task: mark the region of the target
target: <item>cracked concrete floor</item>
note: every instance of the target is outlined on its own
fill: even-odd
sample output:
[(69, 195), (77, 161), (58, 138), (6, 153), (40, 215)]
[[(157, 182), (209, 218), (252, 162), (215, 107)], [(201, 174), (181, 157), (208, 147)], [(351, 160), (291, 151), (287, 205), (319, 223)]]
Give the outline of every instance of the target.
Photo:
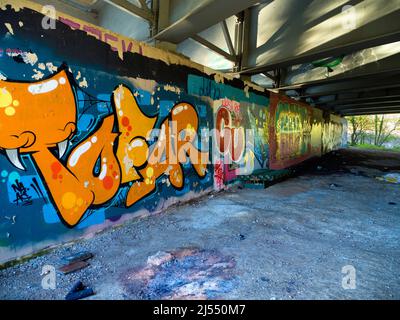
[[(302, 175), (264, 189), (236, 189), (201, 198), (197, 201), (171, 208), (163, 213), (131, 221), (119, 228), (108, 230), (90, 239), (57, 248), (48, 254), (0, 271), (0, 299), (63, 299), (75, 281), (80, 279), (97, 293), (89, 299), (286, 299), (400, 299), (400, 185), (381, 181), (375, 178), (389, 172), (400, 172), (400, 155), (376, 152), (372, 154), (350, 149), (326, 157)], [(55, 290), (44, 290), (41, 286), (41, 270), (43, 265), (48, 264), (58, 267), (63, 257), (86, 249), (94, 254), (89, 267), (66, 276), (57, 272), (57, 286)], [(354, 266), (356, 273), (356, 288), (345, 290), (342, 286), (342, 268), (347, 265)]]

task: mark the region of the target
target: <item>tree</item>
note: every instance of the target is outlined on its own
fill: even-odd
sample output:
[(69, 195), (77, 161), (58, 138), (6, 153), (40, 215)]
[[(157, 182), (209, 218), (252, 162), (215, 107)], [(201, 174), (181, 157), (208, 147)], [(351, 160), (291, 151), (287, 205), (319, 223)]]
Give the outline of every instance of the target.
[(350, 116), (349, 120), (351, 132), (350, 140), (351, 138), (350, 144), (352, 145), (356, 145), (362, 143), (367, 132), (368, 131), (372, 129), (372, 122), (370, 116)]
[(400, 119), (398, 119), (394, 121), (392, 121), (384, 115), (375, 115), (374, 118), (374, 144), (377, 146), (381, 146), (386, 142), (387, 142), (391, 135), (396, 131), (399, 126), (400, 128)]

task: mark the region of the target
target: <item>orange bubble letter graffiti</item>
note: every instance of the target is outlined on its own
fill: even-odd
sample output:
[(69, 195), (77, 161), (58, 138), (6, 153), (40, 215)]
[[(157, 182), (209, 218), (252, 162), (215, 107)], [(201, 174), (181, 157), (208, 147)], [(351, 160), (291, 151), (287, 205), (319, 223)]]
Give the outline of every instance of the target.
[(157, 117), (149, 117), (141, 111), (133, 94), (128, 88), (122, 85), (118, 86), (113, 93), (114, 114), (107, 116), (100, 121), (97, 129), (68, 151), (69, 142), (74, 135), (77, 127), (75, 94), (67, 72), (63, 69), (46, 80), (29, 83), (23, 83), (8, 81), (0, 81), (0, 147), (13, 165), (22, 170), (26, 170), (19, 155), (29, 154), (43, 179), (47, 190), (62, 222), (69, 227), (76, 226), (91, 206), (104, 204), (116, 195), (121, 185), (132, 183), (126, 198), (126, 205), (130, 206), (156, 189), (156, 179), (166, 173), (172, 186), (179, 189), (183, 187), (184, 181), (182, 164), (190, 160), (196, 173), (201, 177), (205, 177), (208, 153), (199, 151), (194, 145), (198, 128), (198, 117), (194, 107), (188, 103), (178, 103), (161, 124), (161, 135), (156, 145), (150, 146), (148, 142), (157, 121)]
[[(97, 131), (78, 145), (70, 154), (66, 166), (61, 159), (67, 150), (69, 141), (76, 131), (76, 107), (74, 93), (65, 69), (60, 72), (45, 80), (31, 83), (23, 83), (8, 81), (0, 81), (0, 147), (14, 166), (22, 170), (26, 170), (20, 156), (22, 154), (31, 154), (34, 162), (45, 182), (46, 187), (54, 204), (57, 208), (60, 219), (69, 227), (75, 226), (80, 220), (88, 208), (93, 204), (100, 204), (112, 198), (118, 189), (120, 178), (120, 172), (119, 165), (114, 155), (112, 145), (117, 135), (112, 133), (113, 123), (113, 116), (105, 118)], [(95, 176), (92, 169), (100, 156), (102, 160), (102, 169), (99, 175)]]

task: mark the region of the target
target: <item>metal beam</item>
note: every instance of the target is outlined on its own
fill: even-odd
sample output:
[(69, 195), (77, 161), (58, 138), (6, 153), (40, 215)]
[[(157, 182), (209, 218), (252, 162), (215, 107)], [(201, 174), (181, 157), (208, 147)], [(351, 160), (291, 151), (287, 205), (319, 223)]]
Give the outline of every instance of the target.
[(350, 108), (354, 107), (365, 108), (363, 107), (367, 108), (370, 106), (384, 106), (396, 104), (400, 103), (400, 99), (394, 99), (385, 101), (377, 102), (359, 103), (347, 104), (338, 104), (334, 106), (333, 107), (334, 110), (338, 110)]
[(234, 71), (236, 72), (242, 69), (242, 61), (243, 45), (244, 25), (244, 12), (242, 11), (236, 15), (235, 32), (235, 50), (237, 57), (237, 59), (234, 67)]
[(248, 64), (250, 47), (251, 25), (252, 19), (251, 12), (251, 8), (248, 8), (244, 10), (243, 17), (243, 38), (242, 43), (243, 41), (241, 56), (240, 54), (240, 59), (239, 63), (241, 67)]
[(154, 22), (154, 14), (148, 9), (140, 8), (137, 6), (126, 0), (104, 0), (105, 2), (110, 4), (130, 14), (132, 14), (139, 17), (152, 23)]
[(385, 89), (396, 88), (400, 88), (400, 84), (398, 81), (397, 83), (383, 84), (378, 86), (376, 85), (371, 85), (360, 87), (355, 87), (344, 89), (336, 90), (338, 89), (331, 89), (326, 91), (322, 91), (313, 93), (305, 93), (299, 96), (298, 98), (305, 99), (303, 98), (313, 97), (317, 97), (329, 95), (336, 93), (341, 94), (339, 93), (348, 92), (365, 92), (376, 89)]
[(340, 100), (333, 100), (325, 102), (320, 102), (316, 101), (315, 103), (319, 105), (323, 105), (328, 107), (330, 106), (339, 105), (354, 104), (358, 104), (373, 103), (391, 101), (395, 100), (396, 101), (400, 101), (400, 95), (383, 95), (385, 96), (380, 96), (365, 98), (342, 99)]
[(350, 74), (340, 75), (324, 79), (317, 80), (305, 82), (277, 88), (282, 91), (295, 90), (320, 85), (325, 85), (338, 83), (348, 81), (352, 81), (366, 79), (371, 79), (375, 77), (379, 77), (381, 78), (393, 75), (400, 75), (400, 58), (398, 61), (398, 65), (392, 65), (392, 67), (384, 70), (380, 69), (370, 72), (366, 72), (359, 74), (353, 75), (355, 74)]
[(227, 25), (226, 20), (224, 20), (220, 22), (221, 28), (222, 28), (225, 40), (228, 47), (229, 52), (232, 56), (236, 55), (236, 54), (232, 41)]
[(262, 73), (260, 74), (270, 79), (275, 82), (277, 79), (277, 77), (273, 75), (270, 74), (270, 73), (264, 72), (266, 73)]
[(339, 112), (349, 110), (373, 110), (386, 109), (391, 107), (400, 105), (400, 101), (394, 101), (396, 102), (392, 102), (384, 104), (376, 104), (364, 106), (363, 105), (343, 106), (339, 106), (331, 109), (334, 110), (332, 111)]
[(192, 38), (193, 36), (206, 29), (235, 14), (260, 2), (260, 0), (203, 0), (195, 7), (183, 17), (163, 30), (153, 37), (155, 39), (178, 44), (188, 38)]
[(351, 79), (337, 83), (331, 84), (323, 84), (315, 86), (312, 86), (306, 89), (300, 94), (300, 98), (315, 97), (325, 96), (333, 94), (339, 94), (345, 92), (363, 92), (373, 90), (383, 89), (390, 88), (396, 88), (400, 87), (400, 77), (397, 75), (393, 75), (389, 77), (385, 76), (381, 76), (368, 79), (351, 80)]
[(400, 31), (378, 37), (380, 38), (370, 39), (360, 42), (349, 44), (342, 47), (323, 51), (317, 53), (311, 54), (307, 54), (297, 57), (295, 57), (275, 63), (270, 63), (259, 67), (247, 68), (240, 72), (242, 74), (255, 74), (280, 68), (287, 67), (300, 64), (307, 63), (332, 56), (338, 56), (342, 54), (349, 54), (360, 50), (390, 43), (400, 41)]
[(354, 115), (352, 116), (359, 115), (366, 115), (385, 114), (395, 114), (400, 113), (400, 105), (395, 108), (388, 109), (382, 110), (377, 112), (376, 110), (357, 110), (353, 111), (341, 112), (340, 115), (345, 116), (349, 116)]
[(202, 37), (198, 35), (194, 35), (190, 37), (195, 41), (201, 44), (211, 50), (224, 57), (228, 60), (234, 62), (236, 62), (236, 56), (233, 56), (227, 52), (223, 50), (207, 40)]
[[(332, 10), (324, 20), (317, 16), (310, 22), (305, 23), (298, 11), (301, 7), (301, 1), (281, 0), (274, 9), (277, 17), (282, 17), (278, 14), (286, 13), (285, 20), (275, 18), (273, 14), (264, 15), (268, 21), (262, 21), (255, 25), (253, 32), (257, 35), (257, 29), (261, 23), (269, 23), (272, 27), (281, 28), (270, 37), (262, 37), (263, 42), (252, 50), (249, 63), (241, 73), (246, 74), (255, 74), (280, 68), (310, 62), (329, 57), (334, 57), (385, 44), (400, 41), (400, 8), (397, 0), (366, 0), (360, 1), (352, 7), (356, 15), (353, 28), (342, 25), (346, 18), (346, 13), (342, 11), (342, 5), (334, 5), (335, 1), (316, 3), (312, 5), (322, 11), (331, 4)], [(259, 11), (257, 16), (260, 20), (262, 16)], [(268, 9), (264, 7), (259, 10)]]
[(387, 98), (393, 98), (397, 99), (400, 95), (400, 88), (395, 88), (391, 89), (375, 89), (369, 90), (365, 92), (352, 92), (348, 93), (344, 92), (344, 93), (333, 94), (325, 96), (320, 96), (311, 100), (316, 104), (321, 105), (327, 105), (340, 103), (341, 104), (356, 102), (363, 102), (374, 101), (375, 98), (378, 102), (380, 99), (384, 100)]
[[(288, 87), (296, 85), (306, 86), (321, 83), (333, 83), (348, 79), (360, 79), (386, 73), (386, 74), (395, 73), (400, 71), (400, 42), (396, 42), (390, 44), (371, 48), (365, 52), (356, 52), (354, 56), (361, 56), (365, 55), (364, 61), (360, 61), (351, 56), (345, 57), (337, 70), (337, 74), (330, 74), (323, 76), (319, 73), (318, 76), (312, 76), (313, 72), (317, 70), (326, 69), (326, 67), (319, 67), (315, 69), (303, 72), (303, 77), (308, 78), (301, 83), (294, 83), (290, 78), (291, 77), (302, 74), (300, 72), (294, 71), (289, 74), (289, 78), (284, 81)], [(341, 66), (346, 71), (341, 71)]]
[(138, 0), (140, 4), (142, 9), (147, 10), (150, 12), (151, 12), (151, 11), (147, 5), (145, 0)]

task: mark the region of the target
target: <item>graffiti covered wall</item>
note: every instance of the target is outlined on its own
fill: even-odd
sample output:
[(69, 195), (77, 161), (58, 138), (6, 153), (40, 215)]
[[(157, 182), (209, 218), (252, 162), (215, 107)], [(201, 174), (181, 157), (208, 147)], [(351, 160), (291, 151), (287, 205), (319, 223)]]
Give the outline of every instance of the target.
[[(219, 190), (236, 181), (237, 176), (249, 174), (255, 170), (289, 166), (313, 155), (321, 155), (323, 141), (327, 144), (326, 150), (338, 147), (338, 130), (335, 125), (325, 126), (321, 111), (305, 105), (300, 107), (273, 103), (268, 92), (236, 79), (229, 79), (180, 57), (157, 50), (59, 13), (54, 29), (42, 29), (43, 17), (39, 6), (27, 1), (1, 1), (0, 44), (0, 263), (38, 250), (47, 246), (71, 240), (139, 215), (157, 212), (178, 201), (184, 201), (215, 189)], [(279, 131), (272, 130), (279, 122)]]
[[(2, 5), (0, 32), (1, 41), (0, 56), (0, 151), (1, 180), (0, 197), (2, 207), (0, 214), (0, 252), (2, 261), (31, 252), (47, 245), (75, 238), (114, 223), (119, 223), (134, 215), (156, 212), (175, 202), (198, 196), (214, 188), (214, 169), (210, 159), (211, 139), (202, 138), (202, 131), (214, 128), (215, 105), (222, 104), (231, 111), (236, 110), (239, 118), (227, 119), (227, 128), (238, 129), (240, 140), (234, 129), (235, 165), (246, 168), (248, 157), (243, 134), (246, 124), (251, 125), (260, 114), (266, 120), (268, 93), (257, 92), (240, 81), (223, 79), (214, 73), (206, 74), (202, 68), (176, 57), (108, 32), (62, 14), (57, 19), (55, 29), (44, 29), (40, 27), (44, 17), (36, 5), (22, 1)], [(259, 144), (261, 165), (265, 165), (266, 153), (264, 144)], [(230, 166), (231, 175), (236, 171)]]
[(287, 97), (275, 94), (271, 94), (271, 133), (271, 157), (270, 166), (274, 169), (281, 169), (295, 164), (305, 160), (311, 157), (311, 137), (312, 117), (313, 113), (311, 107), (305, 104), (297, 102)]
[(346, 145), (346, 120), (334, 115), (325, 116), (321, 110), (279, 94), (271, 93), (270, 116), (270, 169), (283, 169), (292, 166), (312, 157), (316, 157)]
[(347, 122), (344, 118), (331, 114), (330, 113), (324, 123), (322, 134), (322, 138), (323, 154), (337, 149), (341, 147), (345, 147), (347, 144)]
[(240, 89), (194, 75), (190, 75), (188, 80), (189, 92), (206, 100), (212, 100), (211, 104), (214, 116), (214, 121), (212, 125), (212, 151), (211, 158), (214, 170), (214, 189), (219, 190), (224, 188), (230, 183), (236, 181), (237, 176), (242, 175), (250, 174), (256, 169), (268, 168), (269, 154), (268, 146), (269, 132), (268, 128), (269, 118), (269, 94), (265, 95)]

